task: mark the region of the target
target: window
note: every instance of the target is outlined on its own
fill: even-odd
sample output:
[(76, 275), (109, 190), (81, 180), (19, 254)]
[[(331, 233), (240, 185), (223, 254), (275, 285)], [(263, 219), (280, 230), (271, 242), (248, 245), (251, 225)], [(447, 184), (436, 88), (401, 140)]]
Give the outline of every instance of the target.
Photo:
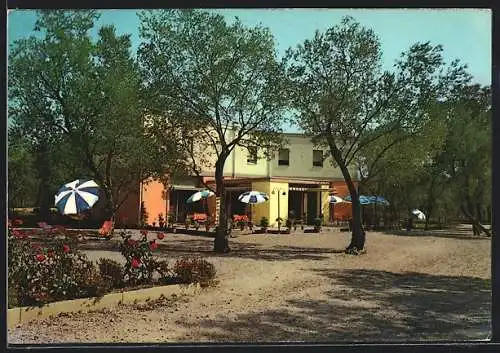
[(284, 165), (288, 166), (289, 164), (289, 149), (279, 149), (278, 165)]
[(247, 162), (247, 164), (257, 164), (257, 148), (255, 147), (248, 147)]
[(313, 150), (313, 166), (322, 167), (323, 167), (323, 151), (321, 150)]

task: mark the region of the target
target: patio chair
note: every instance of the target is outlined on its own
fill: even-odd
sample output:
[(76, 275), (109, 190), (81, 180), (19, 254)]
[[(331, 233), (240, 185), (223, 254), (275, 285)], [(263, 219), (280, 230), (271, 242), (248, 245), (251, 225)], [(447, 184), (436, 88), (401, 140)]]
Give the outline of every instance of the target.
[(112, 230), (113, 232), (114, 225), (112, 220), (106, 220), (101, 227), (98, 232), (100, 236), (105, 238), (110, 239), (112, 235)]

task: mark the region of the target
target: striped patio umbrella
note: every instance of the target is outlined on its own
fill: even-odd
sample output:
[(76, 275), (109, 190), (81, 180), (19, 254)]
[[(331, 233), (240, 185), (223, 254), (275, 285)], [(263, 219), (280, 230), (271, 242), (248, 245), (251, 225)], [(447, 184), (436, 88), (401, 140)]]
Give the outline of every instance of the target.
[[(371, 196), (361, 195), (359, 196), (360, 204), (362, 205), (366, 205), (373, 204), (387, 206), (389, 205), (389, 203), (384, 197), (380, 196)], [(344, 198), (344, 200), (349, 201), (351, 201), (351, 196), (349, 195)]]
[(96, 203), (99, 198), (98, 194), (99, 192), (99, 186), (95, 181), (78, 179), (62, 186), (55, 196), (55, 205), (60, 213), (66, 215), (77, 215), (84, 211), (89, 209)]
[(420, 220), (426, 220), (426, 218), (425, 214), (421, 211), (417, 209), (413, 209), (415, 210), (412, 210), (412, 214), (418, 218)]
[(329, 203), (337, 204), (338, 203), (349, 203), (349, 201), (347, 201), (339, 197), (334, 195), (330, 195), (329, 198)]
[(206, 199), (210, 197), (215, 195), (212, 191), (206, 190), (202, 190), (200, 191), (199, 191), (190, 196), (186, 201), (188, 203), (193, 203), (199, 201), (203, 199)]
[(257, 191), (249, 191), (241, 194), (238, 198), (239, 201), (244, 203), (251, 204), (257, 204), (265, 202), (269, 200), (269, 196), (266, 193)]

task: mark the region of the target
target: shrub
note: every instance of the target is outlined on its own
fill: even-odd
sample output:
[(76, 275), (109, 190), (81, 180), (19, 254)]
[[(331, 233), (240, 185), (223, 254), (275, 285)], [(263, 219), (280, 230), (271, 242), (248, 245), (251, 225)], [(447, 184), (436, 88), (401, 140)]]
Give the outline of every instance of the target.
[[(9, 287), (15, 292), (17, 299), (17, 305), (41, 305), (54, 301), (101, 295), (106, 289), (106, 284), (102, 279), (92, 262), (87, 260), (86, 256), (75, 249), (75, 241), (65, 235), (64, 239), (52, 239), (44, 248), (39, 244), (33, 243), (25, 236), (13, 229), (9, 229), (8, 239), (9, 243), (8, 262), (8, 279)], [(64, 234), (64, 230), (60, 227), (58, 232)]]
[(123, 237), (123, 241), (120, 247), (121, 254), (125, 257), (126, 262), (124, 266), (124, 280), (134, 284), (152, 282), (154, 272), (157, 271), (157, 262), (153, 261), (152, 254), (158, 247), (156, 240), (148, 241), (147, 236), (148, 232), (145, 230), (141, 230), (142, 237), (141, 240), (135, 240), (131, 238), (131, 233), (123, 231), (119, 234)]
[(118, 288), (123, 286), (123, 268), (121, 264), (113, 260), (105, 258), (100, 258), (98, 264), (98, 266), (101, 277), (106, 281), (110, 283), (112, 288)]
[(159, 225), (160, 228), (164, 228), (165, 226), (165, 220), (163, 216), (163, 213), (160, 213), (158, 217), (158, 221)]
[(260, 221), (260, 226), (263, 227), (268, 227), (269, 225), (269, 221), (266, 217), (262, 217)]
[(216, 275), (216, 271), (214, 265), (206, 260), (201, 258), (194, 258), (184, 257), (176, 261), (173, 269), (174, 273), (179, 279), (183, 283), (200, 283), (200, 285), (205, 286), (209, 285)]
[(316, 218), (314, 221), (314, 226), (318, 228), (320, 228), (322, 226), (322, 222), (323, 222), (322, 218)]

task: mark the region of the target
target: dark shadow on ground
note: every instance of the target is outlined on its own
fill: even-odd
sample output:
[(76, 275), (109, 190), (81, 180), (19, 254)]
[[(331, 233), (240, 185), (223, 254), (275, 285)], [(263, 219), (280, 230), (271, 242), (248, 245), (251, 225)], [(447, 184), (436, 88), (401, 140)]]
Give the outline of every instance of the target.
[(263, 311), (259, 313), (241, 315), (235, 319), (203, 320), (199, 324), (207, 338), (214, 341), (263, 341), (267, 342), (284, 341), (301, 341), (332, 342), (345, 341), (360, 342), (444, 340), (463, 340), (486, 339), (490, 331), (491, 294), (488, 281), (479, 278), (440, 276), (413, 273), (401, 274), (372, 270), (359, 270), (322, 270), (318, 272), (325, 277), (325, 281), (334, 284), (334, 289), (325, 292), (327, 299), (321, 300), (289, 300), (287, 309)]
[[(335, 249), (306, 247), (286, 246), (277, 246), (264, 248), (261, 244), (255, 243), (247, 243), (231, 242), (231, 251), (226, 254), (218, 254), (213, 252), (213, 240), (208, 238), (190, 239), (179, 239), (169, 234), (167, 241), (160, 243), (158, 250), (154, 253), (170, 257), (192, 256), (213, 257), (229, 257), (273, 261), (306, 260), (323, 260), (328, 258), (329, 254), (339, 253), (343, 253), (343, 249)], [(108, 241), (88, 241), (84, 243), (79, 243), (78, 248), (81, 250), (96, 250), (119, 251), (119, 241), (114, 240)]]
[(319, 260), (328, 259), (328, 254), (344, 252), (342, 250), (335, 250), (323, 248), (298, 247), (292, 246), (275, 246), (271, 248), (254, 243), (243, 243), (233, 242), (230, 244), (231, 248), (230, 252), (226, 254), (217, 254), (212, 251), (214, 242), (210, 241), (193, 239), (175, 239), (168, 242), (161, 244), (159, 248), (160, 253), (167, 255), (172, 254), (178, 256), (188, 255), (210, 257), (219, 257), (219, 256), (251, 259), (271, 261), (306, 260)]
[(389, 230), (381, 231), (381, 233), (391, 235), (404, 236), (417, 237), (421, 236), (430, 237), (449, 238), (456, 239), (479, 240), (491, 240), (491, 237), (488, 237), (483, 234), (479, 236), (475, 236), (472, 234), (472, 230), (464, 229), (458, 229), (452, 228), (454, 229), (434, 230), (413, 230), (409, 231), (403, 230)]

